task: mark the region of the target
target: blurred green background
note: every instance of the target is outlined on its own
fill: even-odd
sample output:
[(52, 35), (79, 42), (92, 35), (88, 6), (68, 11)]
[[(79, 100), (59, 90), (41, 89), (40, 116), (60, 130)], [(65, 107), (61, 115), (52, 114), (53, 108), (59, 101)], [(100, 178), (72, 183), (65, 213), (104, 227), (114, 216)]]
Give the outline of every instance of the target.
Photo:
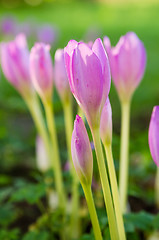
[[(106, 35), (110, 37), (113, 46), (116, 44), (120, 37), (129, 31), (134, 31), (144, 43), (147, 51), (147, 66), (144, 78), (135, 93), (133, 98), (131, 112), (131, 134), (130, 153), (132, 164), (140, 163), (140, 167), (145, 166), (153, 165), (149, 151), (148, 144), (147, 135), (150, 117), (153, 106), (159, 104), (159, 47), (159, 5), (158, 1), (143, 0), (139, 2), (134, 0), (128, 1), (117, 1), (113, 0), (109, 1), (73, 1), (29, 0), (22, 1), (20, 0), (0, 0), (0, 20), (7, 16), (14, 17), (18, 22), (22, 23), (29, 20), (31, 25), (35, 23), (42, 24), (49, 24), (58, 28), (59, 34), (58, 40), (52, 47), (52, 58), (57, 47), (64, 48), (70, 39), (83, 40), (89, 40), (95, 37), (99, 37), (103, 38)], [(0, 159), (1, 172), (3, 172), (18, 165), (32, 165), (34, 156), (34, 148), (36, 132), (28, 111), (23, 101), (19, 95), (5, 79), (1, 73), (0, 88)], [(115, 158), (118, 159), (119, 153), (120, 119), (120, 107), (117, 94), (112, 83), (110, 94), (111, 105), (112, 103), (114, 132), (113, 146)], [(55, 107), (57, 124), (59, 135), (63, 133), (63, 127), (64, 127), (62, 107), (56, 92), (54, 95), (54, 103)], [(60, 138), (60, 144), (65, 147), (65, 140)], [(32, 46), (33, 42), (31, 39), (28, 45)], [(2, 41), (5, 37), (1, 34), (0, 38)], [(60, 152), (66, 157), (66, 153)]]

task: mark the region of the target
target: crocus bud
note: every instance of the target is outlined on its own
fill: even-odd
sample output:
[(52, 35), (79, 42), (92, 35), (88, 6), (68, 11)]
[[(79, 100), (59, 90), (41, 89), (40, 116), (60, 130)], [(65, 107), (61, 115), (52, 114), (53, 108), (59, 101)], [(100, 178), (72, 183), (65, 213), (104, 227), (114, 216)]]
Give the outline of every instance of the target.
[(74, 124), (74, 129), (72, 135), (71, 147), (72, 157), (75, 169), (79, 177), (81, 183), (83, 184), (90, 185), (92, 181), (93, 165), (93, 158), (90, 144), (87, 132), (84, 124), (82, 118), (80, 118), (77, 114)]
[(68, 79), (65, 66), (64, 57), (64, 50), (62, 49), (58, 49), (55, 54), (54, 74), (55, 81), (55, 85), (59, 95), (62, 101), (65, 102), (68, 100), (70, 93), (70, 88)]
[(37, 92), (44, 101), (48, 101), (47, 100), (51, 101), (53, 84), (53, 69), (51, 57), (50, 52), (50, 46), (42, 43), (36, 43), (32, 49), (31, 48), (30, 59), (30, 69), (31, 77), (33, 82), (34, 88), (35, 88)]
[(14, 39), (16, 40), (6, 43), (1, 43), (0, 48), (0, 53), (2, 70), (5, 76), (8, 80), (21, 94), (26, 96), (30, 94), (33, 90), (29, 72), (29, 49), (28, 51), (25, 35), (21, 34), (20, 34)]
[(132, 95), (139, 84), (143, 76), (145, 70), (146, 62), (146, 51), (143, 44), (134, 32), (129, 32), (124, 36), (122, 36), (116, 46), (111, 48), (111, 52), (109, 54), (109, 47), (108, 38), (106, 43), (105, 43), (109, 58), (112, 76), (112, 78), (118, 93), (121, 101), (128, 101), (131, 99)]
[(155, 106), (153, 109), (153, 111), (151, 117), (149, 128), (149, 146), (152, 157), (156, 165), (159, 167), (159, 133), (158, 135), (159, 131), (159, 106)]
[(72, 39), (64, 50), (66, 68), (69, 80), (71, 90), (73, 94), (86, 116), (89, 123), (92, 128), (99, 126), (100, 122), (101, 112), (108, 95), (110, 88), (110, 84), (111, 80), (108, 59), (104, 48), (101, 39), (97, 39), (91, 48), (86, 44), (82, 42), (78, 43)]
[(42, 172), (43, 172), (47, 171), (50, 167), (50, 161), (49, 161), (47, 153), (42, 139), (39, 135), (36, 140), (36, 161), (38, 169)]
[(111, 144), (112, 140), (112, 111), (110, 103), (109, 98), (107, 98), (106, 102), (103, 108), (101, 117), (100, 126), (100, 135), (104, 145)]

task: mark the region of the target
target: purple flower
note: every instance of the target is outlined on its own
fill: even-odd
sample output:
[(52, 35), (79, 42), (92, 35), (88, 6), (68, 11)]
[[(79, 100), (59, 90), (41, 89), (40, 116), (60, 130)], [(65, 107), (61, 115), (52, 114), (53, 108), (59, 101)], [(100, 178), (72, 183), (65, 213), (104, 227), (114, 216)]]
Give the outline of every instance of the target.
[(159, 106), (155, 106), (153, 109), (153, 111), (151, 117), (149, 128), (149, 146), (152, 157), (156, 165), (159, 167)]
[(57, 90), (60, 97), (62, 101), (66, 102), (68, 100), (70, 93), (70, 88), (68, 79), (65, 66), (64, 57), (64, 50), (62, 49), (58, 49), (55, 54), (54, 74), (55, 84)]
[(129, 32), (124, 36), (122, 36), (116, 46), (111, 48), (110, 42), (108, 38), (104, 38), (104, 43), (109, 57), (112, 76), (113, 81), (118, 92), (119, 96), (122, 101), (126, 101), (130, 99), (137, 86), (138, 86), (143, 76), (145, 70), (146, 62), (146, 52), (143, 44), (134, 32)]
[(93, 167), (93, 159), (92, 152), (91, 148), (90, 143), (86, 129), (82, 119), (77, 114), (74, 124), (74, 129), (72, 134), (71, 149), (72, 153), (72, 157), (75, 169), (78, 175), (81, 182), (81, 183), (85, 184), (90, 185), (92, 181)]
[(112, 111), (110, 103), (109, 98), (107, 98), (106, 102), (103, 108), (101, 117), (100, 128), (100, 135), (102, 140), (104, 144), (111, 144), (112, 140)]
[(74, 40), (70, 41), (67, 46), (64, 50), (66, 68), (69, 80), (71, 90), (73, 94), (80, 106), (84, 112), (91, 127), (99, 126), (100, 122), (101, 112), (108, 95), (110, 88), (110, 83), (111, 81), (109, 65), (106, 53), (103, 46), (101, 39), (97, 39), (91, 48), (86, 44), (82, 42), (78, 43)]
[(52, 96), (53, 80), (53, 67), (50, 52), (50, 46), (42, 43), (36, 43), (32, 49), (31, 48), (30, 59), (30, 71), (33, 84), (36, 90), (40, 96), (43, 100), (50, 100)]
[(25, 35), (21, 34), (20, 34), (14, 39), (16, 40), (7, 43), (3, 42), (0, 46), (1, 54), (1, 63), (3, 72), (5, 76), (12, 85), (23, 95), (27, 95), (31, 90), (32, 92), (32, 85), (29, 72), (29, 51), (28, 49), (26, 40)]
[(1, 24), (1, 32), (6, 35), (13, 35), (17, 32), (16, 31), (17, 24), (14, 18), (10, 17), (6, 17), (2, 19)]

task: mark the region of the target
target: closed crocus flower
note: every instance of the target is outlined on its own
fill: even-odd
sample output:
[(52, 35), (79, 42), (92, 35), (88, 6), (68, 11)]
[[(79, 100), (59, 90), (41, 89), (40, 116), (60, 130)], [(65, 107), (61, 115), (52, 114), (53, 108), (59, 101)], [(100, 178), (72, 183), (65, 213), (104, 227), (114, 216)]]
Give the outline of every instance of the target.
[(62, 49), (58, 49), (55, 54), (54, 74), (54, 76), (56, 88), (60, 97), (62, 101), (67, 101), (70, 94), (70, 88), (68, 79), (65, 66), (64, 57), (64, 50)]
[(50, 167), (50, 161), (49, 161), (47, 153), (45, 147), (44, 143), (41, 137), (39, 135), (36, 139), (36, 160), (38, 169), (43, 172), (47, 171)]
[(50, 46), (42, 43), (36, 43), (32, 49), (31, 48), (30, 59), (30, 72), (33, 83), (34, 86), (37, 92), (44, 101), (50, 101), (52, 96), (53, 78), (53, 67), (50, 52)]
[(71, 90), (73, 94), (86, 116), (89, 123), (92, 128), (99, 126), (100, 122), (100, 118), (102, 109), (107, 98), (110, 88), (110, 83), (111, 81), (109, 65), (107, 56), (102, 43), (101, 39), (97, 39), (91, 48), (86, 44), (82, 42), (78, 43), (72, 39), (64, 50), (66, 68), (69, 80)]
[(159, 167), (159, 133), (158, 135), (159, 131), (159, 106), (155, 106), (153, 109), (153, 110), (150, 122), (149, 129), (149, 146), (152, 157), (156, 165)]
[(100, 126), (100, 135), (102, 140), (104, 144), (104, 145), (111, 144), (112, 140), (112, 112), (111, 105), (108, 97), (106, 101), (106, 102), (103, 108), (101, 117)]
[(28, 51), (25, 35), (21, 34), (20, 34), (14, 39), (16, 40), (6, 43), (5, 42), (1, 43), (0, 48), (1, 52), (0, 53), (2, 70), (5, 76), (10, 83), (23, 95), (28, 96), (32, 90), (32, 84), (30, 79), (29, 68), (29, 49)]
[(118, 92), (120, 99), (120, 100), (125, 101), (130, 100), (133, 93), (136, 88), (139, 84), (143, 76), (145, 70), (146, 62), (146, 51), (143, 44), (134, 32), (129, 32), (124, 36), (122, 36), (116, 46), (111, 48), (111, 52), (109, 52), (110, 47), (109, 44), (108, 37), (105, 41), (105, 45), (108, 52), (109, 57), (112, 76), (113, 81)]
[(92, 152), (88, 136), (85, 126), (82, 119), (77, 114), (74, 124), (74, 128), (72, 136), (71, 147), (72, 157), (75, 169), (79, 177), (81, 183), (86, 185), (90, 185), (92, 181), (93, 165), (93, 159)]

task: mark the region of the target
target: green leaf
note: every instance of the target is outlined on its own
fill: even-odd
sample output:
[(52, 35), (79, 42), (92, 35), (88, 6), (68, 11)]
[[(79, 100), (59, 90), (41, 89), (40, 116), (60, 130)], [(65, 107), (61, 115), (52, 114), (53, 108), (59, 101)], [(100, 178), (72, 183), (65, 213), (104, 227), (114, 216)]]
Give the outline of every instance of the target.
[(0, 175), (0, 185), (4, 185), (12, 183), (11, 182), (11, 177), (7, 175), (1, 174)]
[(106, 227), (104, 230), (104, 239), (110, 240), (110, 234), (109, 227)]
[(10, 230), (9, 231), (4, 229), (0, 229), (0, 239), (7, 240), (17, 240), (18, 239), (19, 231), (18, 229), (14, 229)]
[(152, 225), (156, 231), (157, 230), (159, 229), (159, 214), (157, 214), (154, 218), (153, 223), (152, 221)]
[(86, 234), (82, 236), (79, 240), (94, 240), (94, 237), (91, 235)]
[(0, 208), (0, 225), (5, 226), (9, 225), (12, 222), (16, 219), (17, 215), (16, 211), (15, 210), (11, 204), (4, 204), (6, 205), (2, 205)]
[(22, 240), (48, 240), (49, 238), (49, 233), (46, 231), (34, 232), (36, 231), (30, 231), (32, 232), (28, 232), (27, 235), (26, 233)]
[(134, 213), (128, 214), (124, 216), (125, 222), (125, 224), (130, 232), (134, 231), (135, 229), (146, 230), (148, 231), (149, 230), (152, 228), (152, 223), (154, 216), (148, 213), (142, 211), (138, 213)]
[(38, 200), (46, 194), (46, 185), (43, 183), (38, 183), (36, 184), (25, 184), (22, 188), (18, 189), (13, 195), (12, 194), (11, 201), (15, 202), (26, 201), (31, 204), (37, 203)]
[(125, 231), (131, 233), (133, 233), (135, 231), (135, 227), (133, 223), (132, 224), (131, 220), (128, 219), (126, 220), (124, 226), (125, 224)]
[(9, 187), (5, 188), (2, 188), (0, 191), (0, 202), (4, 201), (7, 197), (9, 197), (13, 190), (13, 188)]

